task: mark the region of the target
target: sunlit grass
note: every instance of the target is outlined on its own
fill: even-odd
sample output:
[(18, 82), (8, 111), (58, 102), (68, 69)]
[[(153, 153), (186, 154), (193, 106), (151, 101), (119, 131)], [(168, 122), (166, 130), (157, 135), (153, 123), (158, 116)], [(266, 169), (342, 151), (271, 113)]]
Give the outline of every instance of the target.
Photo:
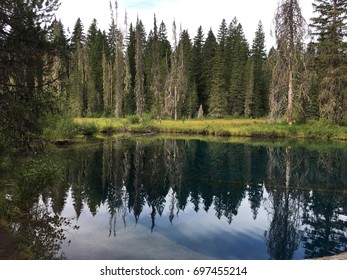
[(336, 126), (317, 121), (312, 121), (306, 124), (295, 124), (291, 127), (285, 123), (279, 123), (271, 124), (265, 119), (215, 119), (173, 120), (162, 120), (160, 121), (154, 120), (137, 123), (131, 123), (130, 119), (98, 118), (76, 118), (75, 123), (82, 127), (94, 126), (100, 132), (147, 132), (151, 131), (155, 132), (166, 133), (196, 134), (218, 136), (231, 136), (261, 138), (277, 138), (300, 139), (312, 139), (335, 140), (347, 140), (347, 126)]
[(124, 123), (128, 121), (125, 119), (104, 118), (75, 118), (75, 123), (82, 126), (90, 125), (94, 125), (98, 130), (99, 131), (116, 130), (120, 130), (124, 128)]

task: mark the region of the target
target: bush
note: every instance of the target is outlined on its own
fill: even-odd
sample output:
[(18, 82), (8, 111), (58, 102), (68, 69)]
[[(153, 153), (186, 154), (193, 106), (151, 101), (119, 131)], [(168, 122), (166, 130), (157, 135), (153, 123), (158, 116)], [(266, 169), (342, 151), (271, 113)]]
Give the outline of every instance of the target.
[(144, 114), (142, 120), (142, 124), (145, 126), (147, 126), (151, 124), (153, 119), (152, 115), (150, 114)]
[(127, 116), (127, 118), (130, 122), (132, 124), (138, 124), (140, 123), (140, 119), (139, 116), (135, 115), (129, 115), (131, 116)]
[(20, 169), (15, 178), (16, 186), (19, 197), (23, 200), (29, 199), (37, 194), (37, 192), (41, 192), (44, 188), (52, 186), (52, 185), (60, 182), (64, 179), (63, 169), (61, 166), (49, 159), (45, 158), (46, 159), (35, 159), (23, 164)]
[(87, 135), (91, 135), (97, 132), (98, 130), (97, 126), (93, 123), (86, 123), (78, 125), (78, 134)]
[(44, 137), (48, 139), (63, 139), (67, 138), (71, 139), (79, 133), (79, 128), (77, 124), (75, 124), (73, 118), (68, 116), (61, 116), (55, 115), (57, 116), (52, 116), (47, 120), (46, 127), (44, 130)]

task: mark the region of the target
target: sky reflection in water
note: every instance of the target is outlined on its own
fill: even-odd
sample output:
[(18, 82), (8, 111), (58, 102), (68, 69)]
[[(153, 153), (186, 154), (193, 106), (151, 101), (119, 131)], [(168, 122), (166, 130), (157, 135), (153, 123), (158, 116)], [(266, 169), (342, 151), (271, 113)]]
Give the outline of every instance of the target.
[(347, 182), (347, 158), (345, 149), (313, 149), (304, 145), (256, 145), (209, 142), (193, 140), (158, 139), (136, 137), (128, 139), (118, 139), (80, 149), (71, 149), (56, 152), (57, 160), (61, 159), (66, 172), (65, 182), (51, 190), (53, 209), (63, 217), (76, 218), (79, 229), (68, 234), (69, 242), (64, 243), (61, 250), (68, 259), (254, 259), (304, 259), (347, 251), (347, 200), (346, 196)]

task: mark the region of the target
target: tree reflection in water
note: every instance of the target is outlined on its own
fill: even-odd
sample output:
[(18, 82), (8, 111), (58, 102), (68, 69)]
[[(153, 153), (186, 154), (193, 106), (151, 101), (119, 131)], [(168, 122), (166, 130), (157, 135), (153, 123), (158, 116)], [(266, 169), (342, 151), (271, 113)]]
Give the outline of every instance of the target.
[[(247, 145), (200, 141), (136, 137), (129, 139), (115, 139), (81, 149), (71, 149), (57, 153), (61, 163), (66, 168), (64, 183), (54, 187), (44, 195), (46, 200), (52, 201), (54, 213), (59, 217), (66, 202), (66, 197), (70, 191), (77, 220), (83, 212), (89, 210), (94, 217), (102, 206), (106, 206), (109, 217), (109, 237), (117, 237), (117, 228), (127, 226), (128, 219), (132, 216), (137, 224), (141, 219), (144, 209), (149, 209), (148, 216), (150, 220), (149, 230), (154, 233), (159, 219), (165, 216), (172, 225), (181, 215), (188, 215), (189, 211), (212, 213), (220, 220), (225, 220), (232, 228), (234, 219), (238, 216), (241, 205), (247, 202), (255, 223), (259, 218), (259, 213), (268, 212), (268, 229), (264, 234), (269, 259), (293, 259), (299, 248), (303, 248), (305, 258), (318, 256), (346, 251), (347, 201), (345, 193), (347, 183), (344, 173), (347, 169), (347, 159), (345, 149), (324, 151), (324, 162), (320, 150), (310, 150), (300, 146)], [(48, 217), (41, 220), (53, 226), (50, 231), (59, 239), (62, 227), (48, 221)], [(28, 221), (37, 219), (35, 213)], [(65, 220), (53, 220), (63, 224)], [(47, 247), (54, 248), (53, 244), (46, 244)], [(29, 229), (27, 235), (33, 235)], [(72, 224), (65, 224), (68, 228)]]
[(300, 214), (300, 194), (294, 189), (290, 190), (292, 179), (292, 172), (295, 172), (295, 168), (292, 169), (293, 162), (292, 161), (291, 148), (287, 146), (286, 151), (268, 148), (269, 158), (268, 165), (269, 175), (268, 180), (275, 182), (284, 182), (284, 186), (278, 186), (273, 189), (269, 189), (268, 202), (268, 211), (271, 222), (269, 231), (266, 234), (266, 241), (270, 258), (280, 260), (291, 260), (295, 251), (297, 250), (300, 240), (299, 227), (301, 223)]
[(79, 226), (73, 225), (73, 219), (61, 217), (60, 216), (52, 214), (50, 209), (44, 205), (34, 205), (27, 213), (27, 215), (21, 219), (16, 219), (11, 225), (13, 233), (20, 238), (21, 246), (26, 252), (25, 258), (40, 260), (65, 259), (65, 255), (61, 248), (62, 244), (66, 242), (71, 242), (71, 240), (67, 239), (72, 230), (77, 230)]
[(20, 258), (41, 260), (60, 259), (64, 259), (65, 255), (61, 248), (63, 243), (67, 242), (70, 243), (69, 236), (73, 230), (77, 230), (79, 227), (73, 223), (73, 219), (64, 217), (60, 215), (64, 208), (69, 189), (66, 185), (64, 178), (62, 177), (61, 166), (57, 164), (49, 158), (44, 156), (43, 158), (33, 160), (29, 162), (24, 162), (15, 177), (16, 189), (13, 196), (12, 201), (16, 208), (18, 215), (14, 215), (10, 220), (11, 229), (13, 234), (18, 238), (22, 252)]

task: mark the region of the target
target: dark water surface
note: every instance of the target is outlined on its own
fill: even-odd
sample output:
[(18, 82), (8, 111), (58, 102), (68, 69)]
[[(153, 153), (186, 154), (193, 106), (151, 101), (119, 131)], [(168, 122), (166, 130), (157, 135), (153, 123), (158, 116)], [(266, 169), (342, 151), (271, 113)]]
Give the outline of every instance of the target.
[(210, 259), (301, 259), (325, 256), (347, 251), (347, 149), (342, 145), (311, 143), (237, 143), (216, 141), (171, 139), (147, 137), (126, 137), (50, 151), (47, 156), (27, 162), (25, 171), (21, 172), (22, 197), (29, 198), (27, 220), (15, 223), (12, 228), (39, 245), (44, 257), (63, 257), (69, 259)]

